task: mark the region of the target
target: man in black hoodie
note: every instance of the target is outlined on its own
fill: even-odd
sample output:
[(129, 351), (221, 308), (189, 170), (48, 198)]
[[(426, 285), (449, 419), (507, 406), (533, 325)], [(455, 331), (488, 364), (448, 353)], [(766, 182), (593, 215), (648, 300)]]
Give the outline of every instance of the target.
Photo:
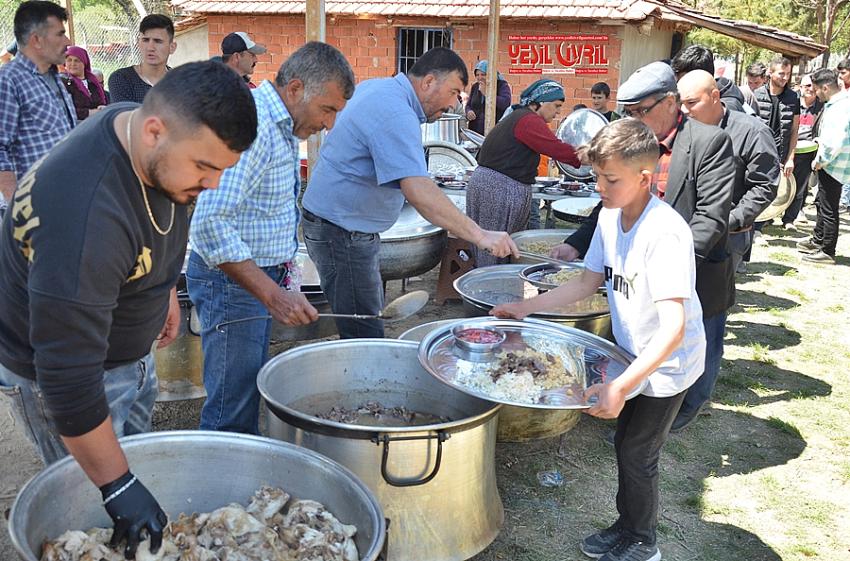
[[(694, 70), (703, 70), (714, 76), (715, 68), (713, 54), (709, 49), (700, 45), (691, 45), (679, 52), (671, 61), (671, 65), (678, 81), (686, 74)], [(724, 77), (717, 77), (715, 81), (720, 94), (720, 98), (726, 108), (735, 111), (743, 112), (749, 115), (756, 115), (751, 106), (745, 102), (744, 95), (738, 86), (732, 81)]]

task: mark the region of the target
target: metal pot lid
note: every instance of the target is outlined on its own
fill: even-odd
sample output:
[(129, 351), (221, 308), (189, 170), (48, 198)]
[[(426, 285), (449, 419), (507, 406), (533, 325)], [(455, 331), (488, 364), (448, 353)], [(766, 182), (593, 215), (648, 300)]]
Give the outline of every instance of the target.
[[(556, 136), (562, 141), (576, 148), (589, 143), (599, 130), (608, 125), (608, 121), (601, 113), (589, 108), (583, 108), (572, 112), (562, 121), (556, 132)], [(565, 175), (579, 181), (587, 180), (594, 177), (591, 166), (587, 165), (576, 168), (561, 162), (555, 162)]]
[[(597, 336), (580, 330), (543, 321), (530, 319), (522, 321), (491, 318), (464, 319), (439, 328), (427, 334), (419, 345), (418, 357), (424, 368), (439, 380), (460, 391), (479, 398), (509, 405), (539, 409), (586, 409), (592, 405), (584, 400), (583, 391), (591, 385), (611, 381), (623, 373), (634, 358), (630, 353), (608, 341)], [(538, 353), (545, 360), (559, 358), (567, 373), (562, 385), (545, 389), (535, 389), (528, 384), (520, 384), (515, 391), (493, 381), (491, 374), (498, 366), (501, 358), (508, 352), (521, 353), (530, 351)], [(492, 358), (486, 361), (467, 359), (455, 343), (452, 327), (461, 323), (467, 326), (496, 329), (505, 333), (506, 338)], [(646, 380), (628, 393), (627, 400), (640, 394), (646, 385)], [(503, 376), (505, 383), (510, 381), (509, 377)], [(517, 391), (527, 392), (522, 396)]]
[[(454, 288), (463, 298), (483, 307), (491, 308), (499, 304), (515, 302), (536, 297), (539, 293), (538, 287), (520, 278), (520, 272), (528, 266), (524, 264), (511, 264), (507, 265), (497, 265), (475, 269), (463, 275), (454, 282)], [(550, 319), (578, 318), (604, 315), (610, 313), (607, 297), (603, 294), (597, 293), (569, 306), (535, 314), (535, 318)]]
[(450, 173), (452, 174), (463, 173), (467, 167), (477, 166), (477, 162), (473, 156), (466, 149), (461, 146), (442, 141), (428, 141), (422, 144), (425, 151), (428, 172), (434, 173)]
[(441, 232), (443, 229), (432, 224), (426, 219), (409, 203), (405, 201), (397, 220), (389, 229), (379, 235), (382, 242), (398, 241), (430, 236)]
[(521, 256), (527, 256), (544, 259), (548, 257), (548, 252), (542, 253), (526, 249), (530, 244), (541, 243), (553, 246), (563, 243), (565, 239), (574, 233), (576, 229), (533, 229), (512, 233), (511, 237), (517, 245), (520, 251)]

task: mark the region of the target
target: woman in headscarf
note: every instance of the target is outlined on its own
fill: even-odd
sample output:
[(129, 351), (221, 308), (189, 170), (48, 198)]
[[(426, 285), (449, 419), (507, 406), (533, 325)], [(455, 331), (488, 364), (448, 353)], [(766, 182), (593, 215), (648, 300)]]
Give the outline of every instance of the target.
[[(472, 175), (467, 188), (466, 203), (467, 214), (483, 228), (511, 233), (525, 229), (532, 201), (531, 186), (534, 182), (541, 154), (578, 168), (581, 164), (575, 149), (557, 138), (547, 125), (558, 115), (565, 98), (564, 90), (557, 81), (543, 79), (535, 82), (522, 92), (519, 105), (488, 133), (478, 155), (479, 166)], [(474, 250), (477, 267), (506, 262), (486, 253)]]
[(107, 104), (106, 96), (103, 88), (97, 78), (92, 72), (90, 60), (86, 50), (77, 46), (69, 46), (65, 53), (65, 73), (63, 77), (63, 81), (74, 102), (78, 122), (84, 120), (94, 111)]
[[(480, 60), (474, 68), (474, 74), (476, 81), (472, 86), (465, 109), (466, 118), (469, 122), (468, 128), (483, 135), (484, 131), (486, 95), (485, 97), (488, 72), (488, 60)], [(511, 104), (511, 88), (501, 74), (497, 72), (496, 119), (497, 123), (505, 111)]]

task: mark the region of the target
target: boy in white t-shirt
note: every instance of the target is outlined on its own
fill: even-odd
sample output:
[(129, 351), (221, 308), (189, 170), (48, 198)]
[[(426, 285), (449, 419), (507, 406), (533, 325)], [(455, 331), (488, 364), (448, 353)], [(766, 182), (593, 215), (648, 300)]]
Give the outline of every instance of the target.
[[(607, 289), (615, 341), (637, 357), (622, 375), (607, 383), (589, 387), (584, 397), (597, 399), (587, 413), (602, 418), (618, 418), (615, 438), (619, 483), (616, 501), (619, 517), (613, 525), (584, 539), (579, 547), (586, 555), (606, 561), (657, 561), (662, 559), (656, 543), (658, 503), (658, 463), (661, 449), (688, 388), (703, 373), (705, 342), (701, 308), (695, 289), (695, 261), (691, 228), (674, 209), (651, 194), (650, 187), (660, 150), (654, 133), (639, 121), (631, 118), (615, 121), (600, 131), (590, 143), (587, 155), (597, 176), (597, 189), (604, 205), (586, 258), (584, 273), (554, 290), (525, 301), (494, 307), (493, 316), (521, 318), (532, 313), (562, 306), (592, 295), (603, 283)], [(642, 394), (626, 402), (624, 397), (645, 379), (649, 382)]]

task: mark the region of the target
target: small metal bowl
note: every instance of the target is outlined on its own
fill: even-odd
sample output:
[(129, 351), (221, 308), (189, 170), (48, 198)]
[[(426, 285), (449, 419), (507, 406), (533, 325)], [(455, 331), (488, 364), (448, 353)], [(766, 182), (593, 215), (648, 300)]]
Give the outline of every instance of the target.
[(539, 193), (546, 186), (543, 184), (539, 183), (535, 183), (530, 186), (532, 193)]
[(461, 190), (466, 189), (468, 185), (466, 181), (458, 180), (453, 180), (449, 181), (442, 181), (441, 184), (444, 188), (454, 190)]
[[(491, 327), (483, 327), (478, 325), (464, 324), (459, 324), (452, 328), (452, 334), (454, 338), (456, 346), (463, 350), (473, 353), (480, 354), (487, 354), (495, 352), (506, 339), (506, 334), (502, 330)], [(492, 342), (484, 343), (469, 341), (464, 338), (464, 332), (472, 331), (485, 332), (494, 336), (496, 340)]]

